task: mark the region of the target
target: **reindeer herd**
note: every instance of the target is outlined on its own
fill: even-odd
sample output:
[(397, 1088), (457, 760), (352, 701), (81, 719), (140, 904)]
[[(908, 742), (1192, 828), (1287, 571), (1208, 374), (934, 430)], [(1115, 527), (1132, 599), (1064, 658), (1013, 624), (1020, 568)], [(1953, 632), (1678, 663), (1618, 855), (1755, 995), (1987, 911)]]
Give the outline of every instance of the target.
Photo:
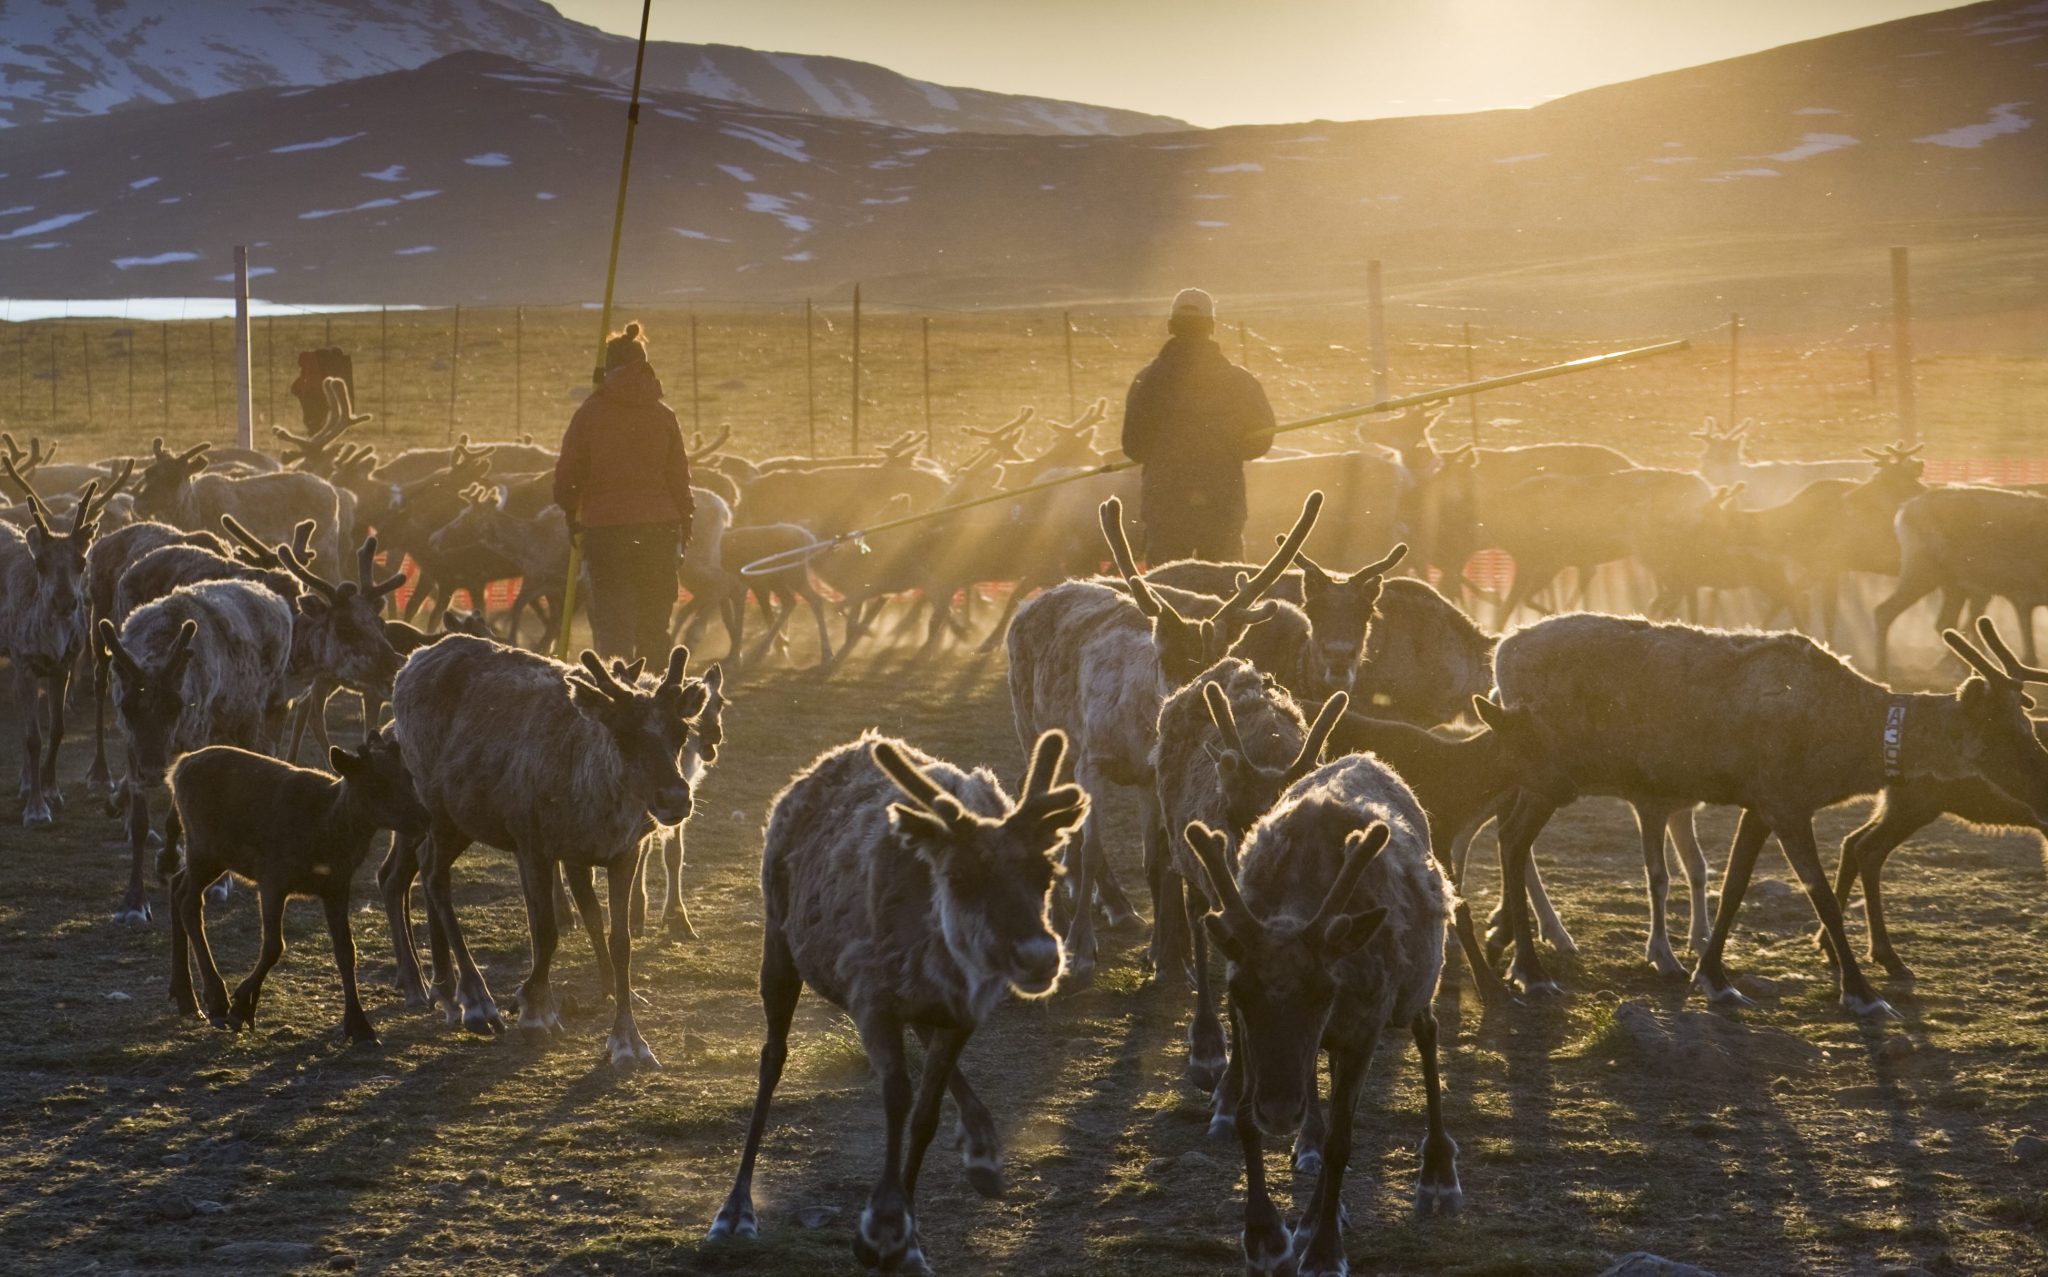
[[(723, 742), (729, 683), (787, 648), (791, 620), (808, 609), (826, 668), (881, 632), (922, 633), (920, 654), (972, 636), (985, 582), (1012, 585), (982, 647), (1003, 646), (1024, 775), (1014, 799), (988, 766), (961, 767), (876, 731), (821, 753), (772, 800), (762, 850), (764, 1039), (756, 1101), (734, 1184), (709, 1236), (755, 1236), (752, 1177), (804, 987), (846, 1011), (881, 1082), (886, 1152), (853, 1246), (869, 1266), (924, 1268), (914, 1193), (946, 1094), (959, 1110), (967, 1182), (990, 1197), (1004, 1190), (998, 1124), (958, 1061), (971, 1035), (1006, 1003), (1086, 981), (1098, 962), (1096, 923), (1151, 919), (1148, 962), (1158, 985), (1192, 984), (1186, 1073), (1245, 1156), (1244, 1258), (1254, 1272), (1340, 1273), (1353, 1114), (1381, 1034), (1404, 1031), (1418, 1050), (1426, 1104), (1415, 1204), (1425, 1214), (1462, 1208), (1456, 1144), (1444, 1126), (1434, 1004), (1452, 939), (1478, 996), (1494, 1006), (1556, 990), (1536, 940), (1575, 949), (1539, 874), (1534, 846), (1553, 813), (1587, 795), (1624, 799), (1641, 828), (1653, 967), (1686, 977), (1666, 925), (1668, 840), (1688, 881), (1691, 978), (1712, 1002), (1740, 1003), (1725, 950), (1762, 842), (1774, 835), (1807, 892), (1844, 1007), (1862, 1017), (1894, 1014), (1851, 952), (1842, 909), (1859, 882), (1868, 900), (1869, 956), (1892, 979), (1910, 979), (1884, 928), (1880, 874), (1889, 854), (1938, 815), (2048, 832), (2048, 755), (2024, 685), (2041, 681), (2029, 621), (2048, 593), (2048, 494), (1926, 484), (1918, 449), (1893, 445), (1845, 462), (1755, 462), (1710, 420), (1696, 470), (1647, 467), (1593, 444), (1438, 450), (1423, 412), (1368, 424), (1345, 452), (1281, 454), (1249, 466), (1251, 528), (1275, 547), (1245, 563), (1139, 564), (1124, 529), (1130, 474), (1096, 474), (1101, 403), (1027, 456), (1031, 413), (975, 434), (977, 456), (949, 468), (909, 434), (869, 457), (741, 459), (727, 434), (691, 447), (699, 488), (674, 637), (696, 647), (716, 621), (727, 656), (694, 675), (682, 644), (659, 662), (547, 657), (568, 615), (569, 521), (549, 503), (552, 454), (528, 440), (409, 450), (387, 461), (343, 436), (362, 422), (341, 379), (301, 383), (306, 433), (277, 430), (283, 456), (198, 444), (88, 464), (58, 464), (55, 445), (0, 436), (0, 474), (23, 500), (0, 513), (0, 647), (13, 667), (25, 827), (72, 821), (57, 763), (70, 701), (91, 699), (96, 747), (83, 790), (124, 821), (131, 862), (114, 917), (149, 922), (151, 861), (168, 897), (171, 1002), (228, 1029), (253, 1024), (292, 895), (323, 904), (353, 1042), (376, 1040), (357, 990), (351, 884), (381, 831), (391, 831), (376, 877), (404, 999), (481, 1035), (504, 1031), (505, 1012), (468, 950), (452, 887), (455, 863), (474, 842), (512, 854), (528, 923), (532, 965), (512, 997), (520, 1030), (564, 1033), (552, 972), (562, 924), (581, 922), (613, 1006), (605, 1050), (620, 1072), (659, 1067), (633, 1016), (632, 940), (649, 926), (649, 860), (666, 869), (658, 924), (694, 937), (682, 893), (682, 829)], [(1893, 622), (1935, 593), (1943, 640), (1971, 672), (1942, 692), (1895, 692), (1832, 652), (1845, 584), (1861, 574), (1897, 582), (1875, 613), (1879, 678)], [(258, 965), (230, 994), (206, 941), (206, 912), (237, 878), (254, 887), (262, 922)], [(1286, 1137), (1315, 1191), (1292, 1227), (1268, 1195), (1262, 1140)], [(1471, 842), (1497, 823), (1502, 893), (1482, 932), (1461, 890)], [(1877, 800), (1830, 881), (1812, 830), (1816, 811), (1867, 794)], [(1693, 818), (1705, 803), (1741, 811), (1715, 914)], [(1075, 482), (947, 514), (912, 530), (831, 542), (870, 525), (1071, 475)], [(1645, 616), (1572, 611), (1615, 563)], [(343, 690), (363, 700), (360, 741), (330, 741), (327, 702)], [(1512, 556), (1513, 581), (1492, 590), (1465, 573), (1485, 548)], [(1988, 619), (1958, 627), (2001, 597), (2022, 616), (2017, 654)], [(1134, 800), (1138, 846), (1113, 848), (1106, 814)], [(427, 951), (416, 948), (413, 887), (423, 896)], [(1706, 628), (1725, 614), (1789, 628)], [(496, 582), (512, 582), (509, 609), (486, 613)], [(328, 766), (298, 765), (309, 733)], [(915, 1081), (905, 1034), (924, 1048)]]

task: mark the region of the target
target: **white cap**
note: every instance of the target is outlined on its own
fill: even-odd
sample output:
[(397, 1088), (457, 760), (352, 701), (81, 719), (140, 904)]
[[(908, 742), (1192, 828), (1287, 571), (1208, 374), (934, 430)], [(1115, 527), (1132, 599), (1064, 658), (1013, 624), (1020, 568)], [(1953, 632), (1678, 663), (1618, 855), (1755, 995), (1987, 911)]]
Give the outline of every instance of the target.
[(1193, 314), (1212, 321), (1215, 316), (1215, 305), (1214, 298), (1204, 290), (1197, 288), (1188, 288), (1179, 292), (1172, 303), (1172, 315)]

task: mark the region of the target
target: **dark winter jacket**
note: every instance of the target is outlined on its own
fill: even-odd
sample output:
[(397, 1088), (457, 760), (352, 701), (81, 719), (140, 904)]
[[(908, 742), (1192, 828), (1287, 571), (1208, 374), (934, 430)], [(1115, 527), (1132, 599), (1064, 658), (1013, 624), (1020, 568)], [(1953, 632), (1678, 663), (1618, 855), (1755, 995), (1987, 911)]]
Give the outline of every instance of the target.
[(583, 527), (672, 523), (688, 526), (694, 509), (690, 472), (678, 419), (662, 400), (663, 389), (650, 364), (638, 361), (615, 369), (576, 412), (563, 438), (554, 478), (554, 501)]
[(1168, 339), (1157, 358), (1135, 377), (1127, 396), (1122, 437), (1124, 454), (1143, 465), (1142, 490), (1146, 521), (1228, 522), (1233, 532), (1242, 526), (1246, 505), (1243, 463), (1266, 454), (1272, 444), (1275, 418), (1261, 385), (1250, 373), (1230, 363), (1212, 338), (1178, 335)]

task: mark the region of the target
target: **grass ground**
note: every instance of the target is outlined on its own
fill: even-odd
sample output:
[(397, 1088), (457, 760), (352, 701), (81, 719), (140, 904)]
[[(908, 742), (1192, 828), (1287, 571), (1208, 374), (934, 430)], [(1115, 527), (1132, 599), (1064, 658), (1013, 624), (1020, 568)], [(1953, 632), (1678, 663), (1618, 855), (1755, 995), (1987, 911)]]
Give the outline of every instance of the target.
[[(382, 1047), (346, 1050), (336, 1039), (340, 1002), (317, 909), (296, 905), (259, 1025), (237, 1036), (177, 1018), (165, 1002), (166, 924), (121, 928), (108, 919), (125, 866), (115, 825), (83, 801), (81, 747), (68, 747), (69, 808), (51, 832), (20, 832), (13, 801), (1, 805), (0, 957), (9, 973), (0, 1029), (0, 1269), (43, 1272), (212, 1271), (221, 1243), (264, 1241), (309, 1245), (303, 1270), (613, 1273), (854, 1271), (847, 1240), (879, 1161), (879, 1099), (847, 1020), (812, 998), (803, 1005), (757, 1188), (765, 1233), (757, 1243), (701, 1245), (742, 1142), (758, 1051), (759, 826), (782, 780), (822, 749), (877, 724), (943, 756), (1019, 768), (999, 665), (958, 656), (914, 672), (883, 658), (824, 683), (805, 672), (770, 672), (743, 689), (728, 716), (729, 745), (689, 828), (688, 898), (702, 941), (646, 940), (636, 953), (645, 1032), (666, 1070), (618, 1080), (604, 1061), (596, 975), (582, 942), (566, 940), (561, 975), (583, 1006), (566, 1041), (477, 1040), (397, 1001), (383, 919), (360, 900), (357, 931)], [(1560, 964), (1574, 998), (1482, 1014), (1468, 993), (1443, 999), (1449, 1126), (1460, 1143), (1468, 1212), (1457, 1220), (1417, 1223), (1408, 1216), (1422, 1103), (1411, 1051), (1389, 1045), (1364, 1102), (1349, 1202), (1355, 1272), (1588, 1275), (1637, 1247), (1699, 1262), (1721, 1274), (1862, 1273), (1913, 1262), (1938, 1273), (2024, 1273), (2048, 1269), (2048, 1170), (2007, 1161), (2014, 1136), (2048, 1128), (2048, 967), (2041, 855), (2032, 841), (1939, 827), (1893, 861), (1895, 931), (1920, 987), (1893, 993), (1903, 1025), (1863, 1027), (1838, 1010), (1796, 893), (1754, 888), (1730, 953), (1734, 969), (1776, 982), (1760, 1010), (1724, 1017), (1734, 1053), (1717, 1072), (1646, 1055), (1614, 1021), (1618, 1000), (1639, 1000), (1661, 1015), (1702, 1006), (1644, 964), (1639, 855), (1624, 808), (1587, 801), (1553, 826), (1538, 850), (1583, 952)], [(1179, 1080), (1188, 995), (1141, 977), (1139, 935), (1117, 935), (1095, 986), (1037, 1008), (1005, 1007), (965, 1057), (1006, 1134), (1011, 1192), (999, 1203), (973, 1197), (950, 1154), (935, 1155), (920, 1204), (928, 1252), (939, 1272), (1155, 1275), (1233, 1271), (1241, 1176), (1232, 1148), (1205, 1137), (1206, 1102)], [(458, 867), (457, 897), (477, 955), (501, 994), (516, 986), (527, 948), (509, 860), (479, 848)], [(213, 936), (231, 980), (255, 955), (253, 899), (244, 891), (214, 912)], [(1132, 845), (1128, 803), (1110, 802), (1114, 845)], [(1826, 817), (1822, 838), (1840, 838), (1858, 813)], [(1725, 841), (1730, 822), (1715, 813), (1703, 832)]]

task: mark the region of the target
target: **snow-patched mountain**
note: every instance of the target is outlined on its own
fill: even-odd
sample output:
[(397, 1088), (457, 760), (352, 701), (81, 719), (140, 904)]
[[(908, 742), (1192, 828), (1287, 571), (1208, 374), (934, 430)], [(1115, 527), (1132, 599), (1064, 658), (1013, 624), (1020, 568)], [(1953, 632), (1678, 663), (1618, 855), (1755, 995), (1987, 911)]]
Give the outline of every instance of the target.
[[(451, 53), (479, 49), (566, 71), (630, 84), (635, 42), (568, 19), (542, 0), (289, 0), (0, 0), (0, 127), (206, 97), (250, 88), (319, 85), (420, 66)], [(855, 119), (925, 131), (1115, 134), (1186, 128), (1179, 120), (1082, 104), (952, 87), (916, 80), (871, 64), (840, 58), (754, 51), (730, 46), (659, 42), (649, 45), (647, 84), (773, 110)]]
[[(1492, 298), (1546, 269), (1574, 290), (1621, 298), (1692, 287), (1725, 319), (1721, 290), (1738, 278), (1744, 298), (1812, 289), (1796, 272), (1853, 244), (1856, 261), (1880, 261), (1887, 242), (2048, 240), (2048, 0), (2000, 0), (1575, 95), (1526, 111), (1109, 137), (929, 134), (657, 90), (647, 100), (638, 137), (621, 274), (629, 299), (642, 304), (823, 296), (861, 279), (875, 296), (956, 304), (1156, 294), (1195, 280), (1228, 293), (1335, 297), (1356, 289), (1369, 257), (1399, 265), (1409, 296), (1458, 278)], [(313, 89), (265, 89), (0, 133), (0, 289), (25, 298), (219, 294), (234, 243), (254, 244), (262, 294), (288, 301), (587, 301), (602, 283), (625, 94), (611, 82), (471, 52), (420, 68)], [(1986, 307), (2039, 306), (2048, 281), (2035, 256), (1998, 273)], [(1661, 276), (1642, 267), (1647, 252), (1663, 253)]]

